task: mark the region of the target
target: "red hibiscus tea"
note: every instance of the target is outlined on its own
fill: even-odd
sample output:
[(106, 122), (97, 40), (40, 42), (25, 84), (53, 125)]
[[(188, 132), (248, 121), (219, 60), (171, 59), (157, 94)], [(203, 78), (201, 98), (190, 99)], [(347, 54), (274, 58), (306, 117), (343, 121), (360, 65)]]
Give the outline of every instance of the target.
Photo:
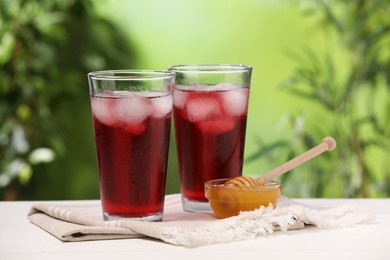
[[(183, 208), (188, 211), (200, 212), (205, 211), (210, 211), (209, 205), (204, 194), (204, 182), (214, 179), (231, 178), (242, 175), (243, 160), (249, 91), (250, 67), (239, 67), (219, 68), (213, 68), (217, 65), (201, 65), (197, 66), (187, 65), (191, 68), (177, 68), (172, 69), (176, 74), (176, 85), (174, 91), (174, 108), (175, 130), (179, 163), (180, 178)], [(214, 74), (218, 74), (216, 79), (209, 76)], [(233, 80), (225, 74), (230, 75), (234, 73)], [(214, 81), (209, 84), (209, 80)]]
[(104, 90), (91, 94), (91, 104), (94, 127), (100, 186), (100, 192), (104, 218), (108, 220), (120, 218), (131, 218), (152, 221), (158, 221), (162, 219), (165, 192), (167, 163), (171, 122), (172, 98), (170, 91), (149, 91)]
[[(209, 180), (223, 178), (232, 178), (241, 175), (244, 146), (247, 112), (248, 88), (237, 88), (230, 90), (221, 90), (209, 92), (197, 91), (185, 91), (176, 89), (175, 96), (181, 96), (176, 100), (174, 108), (177, 141), (179, 152), (180, 168), (182, 183), (182, 190), (183, 194), (188, 200), (208, 202), (204, 195), (204, 183)], [(234, 106), (227, 105), (229, 99), (233, 99), (240, 99), (237, 104), (242, 107), (234, 109)]]

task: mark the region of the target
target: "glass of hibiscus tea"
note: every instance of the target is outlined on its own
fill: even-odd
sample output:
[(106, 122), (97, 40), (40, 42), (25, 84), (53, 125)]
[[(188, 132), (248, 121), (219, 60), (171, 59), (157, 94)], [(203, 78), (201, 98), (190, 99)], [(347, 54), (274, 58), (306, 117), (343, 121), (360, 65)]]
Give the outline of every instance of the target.
[(171, 123), (172, 101), (172, 89), (174, 77), (174, 73), (166, 71), (120, 70), (90, 72), (88, 75), (91, 106), (94, 128), (100, 189), (100, 194), (104, 220), (111, 220), (127, 218), (149, 221), (161, 221), (163, 214), (167, 167)]
[(204, 188), (205, 182), (215, 179), (234, 178), (242, 174), (244, 148), (247, 116), (249, 92), (252, 68), (244, 65), (197, 64), (193, 65), (177, 65), (169, 67), (169, 71), (176, 72), (175, 80), (173, 104), (176, 141), (177, 145), (182, 202), (183, 210), (197, 212), (211, 212), (208, 201), (204, 194)]

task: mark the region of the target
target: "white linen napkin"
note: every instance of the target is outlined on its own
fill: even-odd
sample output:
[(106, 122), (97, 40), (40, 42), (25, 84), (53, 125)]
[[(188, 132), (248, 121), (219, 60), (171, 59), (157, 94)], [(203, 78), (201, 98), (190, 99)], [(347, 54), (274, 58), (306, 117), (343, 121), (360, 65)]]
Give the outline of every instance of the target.
[(163, 222), (148, 222), (128, 220), (103, 221), (100, 201), (90, 205), (50, 204), (37, 204), (33, 206), (28, 214), (28, 219), (34, 224), (42, 228), (62, 241), (76, 241), (149, 237), (156, 238), (168, 243), (188, 247), (197, 247), (207, 245), (252, 239), (271, 234), (275, 231), (285, 231), (295, 229), (302, 229), (308, 225), (314, 225), (320, 228), (332, 228), (347, 227), (374, 220), (372, 215), (353, 205), (346, 205), (328, 209), (313, 209), (284, 197), (279, 198), (276, 209), (269, 207), (262, 207), (254, 211), (242, 212), (239, 216), (223, 219), (218, 219), (211, 213), (192, 213), (183, 211), (179, 194), (166, 196)]

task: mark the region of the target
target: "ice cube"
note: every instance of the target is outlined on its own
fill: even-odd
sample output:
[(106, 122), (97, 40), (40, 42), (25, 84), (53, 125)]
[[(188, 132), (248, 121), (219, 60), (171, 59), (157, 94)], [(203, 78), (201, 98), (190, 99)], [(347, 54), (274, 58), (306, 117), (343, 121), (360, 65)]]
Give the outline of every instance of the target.
[(216, 135), (218, 135), (227, 132), (231, 130), (235, 127), (235, 121), (232, 119), (216, 119), (214, 120), (210, 120), (199, 122), (196, 125), (202, 132), (211, 134)]
[(113, 107), (113, 114), (115, 118), (119, 121), (128, 125), (134, 126), (140, 124), (145, 121), (151, 112), (151, 105), (147, 102), (146, 98), (136, 95), (128, 95), (128, 96), (116, 99), (115, 103)]
[(173, 95), (173, 104), (176, 108), (181, 109), (183, 108), (187, 98), (188, 93), (179, 89), (175, 89)]
[(220, 117), (221, 111), (219, 104), (217, 100), (217, 99), (209, 97), (203, 97), (199, 98), (200, 97), (197, 98), (189, 99), (186, 104), (187, 112), (188, 117), (191, 122), (197, 122), (201, 121)]
[(111, 126), (115, 125), (117, 122), (115, 118), (113, 117), (111, 109), (112, 109), (112, 105), (114, 100), (110, 98), (106, 98), (98, 97), (93, 96), (92, 98), (91, 96), (91, 102), (92, 112), (95, 118), (102, 123), (106, 125)]
[(248, 101), (249, 89), (247, 88), (235, 88), (235, 89), (227, 91), (223, 94), (221, 101), (221, 106), (224, 112), (229, 115), (232, 116), (240, 116), (244, 115), (247, 111), (247, 105)]
[(158, 118), (164, 117), (172, 111), (172, 95), (167, 95), (158, 97), (154, 98), (151, 98), (150, 100), (152, 107), (152, 111), (151, 116)]
[(146, 123), (142, 123), (138, 125), (126, 125), (124, 126), (124, 130), (129, 133), (135, 135), (139, 135), (145, 132), (146, 128)]

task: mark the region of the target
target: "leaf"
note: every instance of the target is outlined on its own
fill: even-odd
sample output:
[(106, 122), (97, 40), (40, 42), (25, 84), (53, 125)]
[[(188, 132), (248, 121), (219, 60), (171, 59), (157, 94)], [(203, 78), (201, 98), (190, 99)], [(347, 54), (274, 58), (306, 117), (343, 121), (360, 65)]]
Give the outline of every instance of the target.
[(325, 17), (325, 21), (331, 24), (339, 33), (343, 33), (343, 28), (342, 24), (337, 18), (333, 11), (331, 10), (330, 6), (331, 5), (327, 3), (330, 1), (321, 0), (316, 1), (319, 3), (321, 11), (324, 13)]
[(31, 164), (48, 163), (52, 162), (55, 158), (55, 154), (53, 150), (49, 148), (43, 147), (35, 149), (30, 153), (30, 154), (28, 158), (31, 163)]
[(23, 185), (24, 185), (28, 184), (32, 176), (32, 168), (28, 163), (24, 163), (18, 175), (19, 182)]
[(0, 65), (2, 65), (8, 62), (12, 56), (12, 52), (15, 44), (15, 39), (13, 35), (9, 32), (5, 32), (3, 36), (1, 37), (0, 46)]
[(260, 147), (258, 151), (252, 154), (245, 158), (245, 163), (249, 163), (257, 159), (268, 155), (272, 152), (279, 148), (283, 147), (287, 145), (287, 142), (285, 141), (276, 141), (278, 142), (271, 143), (271, 144)]

